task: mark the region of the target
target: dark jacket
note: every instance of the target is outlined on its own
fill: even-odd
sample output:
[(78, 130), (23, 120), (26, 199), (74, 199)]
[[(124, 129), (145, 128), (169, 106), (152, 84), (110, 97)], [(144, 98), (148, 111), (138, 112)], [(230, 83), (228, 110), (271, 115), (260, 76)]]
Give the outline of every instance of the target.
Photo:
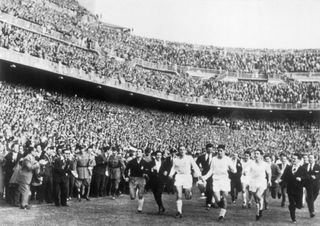
[[(278, 163), (280, 164), (277, 164), (280, 170), (280, 171), (284, 173), (284, 170), (286, 170), (281, 168), (283, 168), (283, 164), (282, 163)], [(278, 184), (282, 187), (286, 187), (286, 182), (283, 180)], [(286, 167), (285, 168), (289, 166), (288, 164), (284, 166)]]
[(68, 180), (70, 163), (67, 161), (62, 157), (56, 157), (53, 164), (53, 182), (57, 182), (58, 183), (63, 182), (67, 182)]
[[(307, 172), (304, 166), (299, 166), (295, 173), (293, 175), (292, 170), (293, 166), (289, 166), (287, 165), (281, 177), (281, 180), (285, 182), (287, 186), (287, 193), (291, 195), (301, 194), (303, 191), (303, 186), (304, 182), (307, 177)], [(301, 177), (301, 181), (297, 181), (297, 177)]]
[(95, 157), (95, 160), (96, 164), (93, 168), (93, 174), (100, 175), (105, 175), (107, 166), (107, 159), (104, 154), (103, 155), (99, 155)]
[(45, 153), (47, 152), (43, 152), (40, 157), (40, 160), (44, 160), (48, 162), (45, 166), (44, 164), (44, 170), (43, 174), (44, 174), (43, 176), (47, 178), (51, 178), (50, 179), (54, 176), (52, 175), (53, 165), (53, 158), (47, 154)]
[[(170, 170), (169, 165), (166, 161), (166, 159), (163, 159), (162, 158), (160, 168), (158, 173), (154, 168), (156, 165), (156, 161), (154, 158), (150, 163), (150, 181), (151, 185), (156, 185), (160, 183), (164, 184), (166, 182), (167, 178), (168, 175)], [(166, 171), (166, 177), (164, 174)]]
[[(210, 163), (208, 158), (208, 160), (206, 160), (206, 154), (203, 155), (199, 156), (196, 161), (196, 162), (200, 169), (202, 168), (202, 175), (206, 175), (210, 169), (210, 166), (211, 162)], [(212, 161), (213, 156), (211, 153), (211, 161)]]
[(240, 183), (240, 179), (242, 174), (242, 165), (240, 159), (237, 159), (236, 166), (236, 170), (238, 171), (234, 173), (229, 171), (229, 178), (234, 181), (239, 181)]
[[(130, 161), (129, 161), (125, 170), (125, 174), (126, 176), (135, 177), (143, 177), (148, 174), (149, 170), (149, 168), (150, 164), (143, 159), (142, 158), (138, 164), (137, 159), (138, 158), (135, 158)], [(130, 170), (130, 175), (129, 173)]]
[(281, 176), (281, 171), (279, 167), (280, 166), (274, 163), (271, 163), (270, 168), (271, 166), (271, 182), (273, 183), (278, 180)]
[(5, 161), (3, 168), (5, 178), (4, 180), (6, 185), (9, 184), (10, 179), (13, 173), (13, 170), (16, 165), (20, 160), (22, 157), (23, 156), (19, 153), (18, 152), (17, 157), (14, 161), (12, 158), (13, 156), (12, 152), (9, 153), (4, 157)]
[[(306, 188), (310, 187), (312, 186), (315, 190), (319, 190), (320, 184), (319, 179), (320, 181), (320, 165), (316, 164), (314, 164), (313, 169), (307, 169), (309, 168), (308, 165), (310, 164), (305, 164), (304, 167), (306, 169), (307, 173), (307, 177), (305, 181), (305, 184)], [(313, 175), (315, 178), (314, 180), (312, 177)]]

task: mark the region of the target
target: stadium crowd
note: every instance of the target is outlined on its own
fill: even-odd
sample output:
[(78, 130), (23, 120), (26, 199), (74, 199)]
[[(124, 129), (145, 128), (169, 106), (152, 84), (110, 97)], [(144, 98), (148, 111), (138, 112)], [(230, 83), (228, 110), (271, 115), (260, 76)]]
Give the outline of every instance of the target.
[[(187, 44), (165, 42), (158, 40), (142, 38), (143, 37), (125, 35), (123, 43), (115, 45), (114, 50), (118, 56), (130, 60), (136, 58), (140, 58), (146, 61), (168, 65), (190, 66), (198, 68), (205, 68), (235, 72), (247, 73), (257, 72), (261, 74), (280, 74), (286, 72), (320, 72), (320, 56), (318, 50), (296, 50), (292, 52), (281, 50), (271, 50), (267, 51), (259, 50), (255, 50), (249, 51), (245, 49), (233, 49), (209, 47), (203, 47), (196, 50), (194, 46)], [(99, 45), (103, 46), (103, 42)]]
[[(60, 1), (36, 1), (28, 0), (24, 1), (18, 0), (9, 1), (5, 0), (0, 2), (0, 11), (7, 13), (19, 18), (41, 26), (47, 30), (50, 34), (51, 29), (62, 34), (66, 37), (73, 37), (77, 39), (83, 40), (87, 39), (89, 35), (87, 34), (86, 27), (86, 23), (82, 19), (84, 15), (89, 15), (89, 12), (84, 8), (77, 4), (77, 5), (68, 4), (73, 11), (76, 11), (76, 13), (72, 15), (66, 11), (66, 12), (57, 10), (62, 6), (66, 4), (59, 4)], [(57, 4), (57, 8), (54, 8), (47, 4), (50, 2), (54, 2), (52, 3)]]
[[(165, 157), (172, 155), (179, 145), (184, 145), (190, 154), (196, 158), (201, 154), (206, 143), (211, 142), (215, 144), (226, 143), (228, 153), (241, 153), (248, 148), (260, 148), (267, 153), (277, 156), (281, 152), (290, 153), (294, 152), (306, 153), (314, 153), (317, 157), (320, 146), (319, 131), (320, 126), (319, 122), (296, 121), (238, 119), (234, 118), (212, 116), (212, 117), (161, 112), (108, 103), (98, 100), (90, 100), (71, 95), (65, 95), (54, 93), (41, 89), (30, 88), (1, 81), (0, 90), (1, 97), (0, 104), (0, 115), (1, 163), (4, 181), (8, 192), (14, 165), (11, 164), (11, 171), (7, 172), (8, 163), (5, 159), (11, 152), (18, 152), (20, 157), (25, 156), (34, 151), (35, 161), (39, 163), (39, 169), (46, 167), (53, 168), (53, 160), (67, 152), (71, 162), (76, 160), (82, 151), (92, 159), (93, 175), (95, 171), (95, 162), (102, 162), (96, 157), (106, 159), (115, 151), (114, 155), (121, 156), (125, 165), (133, 157), (136, 149), (141, 148), (146, 154), (146, 158), (158, 151), (162, 152)], [(99, 194), (93, 184), (92, 195), (107, 194), (105, 187)], [(40, 179), (34, 186), (43, 184)], [(43, 178), (45, 186), (54, 186), (47, 183)], [(108, 167), (104, 165), (104, 174)], [(71, 169), (70, 165), (70, 178), (72, 178)], [(75, 184), (73, 179), (71, 187)], [(40, 161), (43, 157), (46, 161)], [(34, 193), (43, 194), (39, 191)], [(127, 188), (122, 185), (122, 189)], [(7, 192), (6, 197), (10, 197)], [(12, 200), (7, 200), (13, 204)]]
[(96, 53), (60, 42), (45, 36), (35, 33), (10, 25), (6, 23), (0, 22), (0, 46), (6, 48), (19, 52), (28, 54), (70, 67), (80, 69), (87, 73), (95, 72), (97, 74), (106, 78), (114, 78), (120, 81), (124, 81), (138, 87), (150, 88), (168, 94), (174, 94), (182, 96), (200, 97), (221, 100), (243, 101), (250, 102), (289, 103), (318, 103), (320, 99), (319, 83), (302, 83), (291, 81), (281, 84), (273, 84), (261, 82), (252, 82), (248, 81), (242, 82), (233, 82), (217, 81), (213, 79), (198, 79), (183, 73), (176, 75), (159, 71), (146, 69), (137, 66), (133, 67), (129, 64), (125, 62), (120, 62), (111, 57), (100, 56)]
[(49, 2), (51, 2), (62, 8), (66, 8), (76, 12), (79, 13), (79, 11), (83, 10), (86, 8), (81, 7), (77, 1), (73, 0), (66, 0), (62, 1), (56, 0), (49, 0)]
[[(101, 48), (111, 50), (119, 57), (129, 60), (139, 58), (150, 62), (167, 65), (171, 65), (190, 66), (200, 68), (205, 68), (235, 72), (243, 72), (267, 74), (280, 74), (286, 72), (320, 72), (320, 59), (319, 50), (315, 49), (295, 50), (270, 50), (248, 49), (237, 49), (221, 48), (209, 46), (195, 46), (190, 44), (171, 42), (136, 36), (120, 29), (113, 29), (105, 24), (101, 23), (96, 17), (82, 7), (75, 1), (63, 1), (63, 4), (58, 1), (30, 1), (32, 0), (22, 1), (18, 0), (10, 1), (5, 0), (0, 6), (0, 11), (12, 14), (20, 18), (48, 27), (48, 30), (53, 29), (66, 35), (75, 37), (81, 39), (87, 39), (98, 42)], [(52, 2), (60, 8), (70, 9), (77, 13), (73, 16), (56, 10), (46, 4), (48, 2)], [(89, 23), (88, 19), (83, 18), (94, 18)]]
[[(200, 156), (205, 157), (208, 149), (225, 149), (227, 155), (238, 161), (250, 150), (256, 155), (266, 154), (275, 163), (284, 163), (283, 156), (292, 156), (297, 159), (297, 154), (319, 158), (320, 140), (320, 121), (296, 121), (277, 119), (255, 119), (236, 116), (198, 115), (164, 112), (105, 102), (101, 100), (79, 97), (73, 93), (65, 94), (0, 81), (0, 166), (0, 198), (5, 198), (8, 204), (29, 210), (29, 197), (40, 202), (53, 203), (57, 206), (68, 206), (67, 201), (75, 197), (80, 201), (84, 198), (90, 202), (90, 197), (111, 195), (113, 199), (124, 192), (128, 192), (128, 171), (139, 171), (131, 160), (143, 156), (143, 162), (151, 162), (160, 152), (168, 165), (173, 164), (175, 170), (182, 166), (172, 160), (177, 155), (177, 150), (188, 153), (187, 162), (200, 162)], [(130, 61), (137, 58), (159, 64), (188, 66), (235, 72), (243, 72), (269, 74), (279, 74), (285, 72), (320, 72), (320, 59), (319, 50), (257, 50), (233, 49), (198, 46), (139, 37), (104, 25), (75, 1), (41, 0), (36, 1), (26, 0), (5, 0), (0, 2), (0, 11), (20, 18), (78, 39), (97, 41), (102, 49), (113, 52), (117, 56), (126, 60), (126, 62), (115, 60), (109, 53), (101, 55), (92, 51), (62, 42), (50, 37), (0, 21), (0, 47), (23, 53), (57, 63), (82, 70), (87, 73), (93, 72), (102, 77), (118, 79), (120, 83), (125, 82), (138, 87), (149, 88), (168, 94), (223, 100), (276, 103), (320, 103), (320, 84), (289, 81), (279, 84), (248, 81), (230, 82), (195, 78), (181, 71), (177, 75), (130, 65)], [(142, 212), (143, 194), (140, 190), (138, 211)], [(234, 176), (241, 171), (236, 170), (227, 175), (227, 183)], [(166, 190), (172, 193), (172, 181), (166, 181)], [(159, 204), (155, 194), (160, 213), (165, 211), (163, 205)], [(154, 172), (160, 173), (160, 166), (154, 165)], [(290, 214), (292, 214), (290, 196), (288, 192)], [(227, 208), (220, 201), (216, 200), (222, 209)], [(267, 176), (263, 171), (261, 179), (265, 181)], [(308, 206), (310, 213), (310, 217), (314, 217), (314, 212)], [(166, 171), (166, 176), (173, 177), (174, 171), (169, 175)], [(205, 182), (210, 177), (202, 175)], [(233, 191), (231, 191), (232, 201), (235, 201)], [(177, 203), (179, 217), (179, 207), (181, 196)], [(313, 165), (305, 161), (306, 167)], [(50, 4), (66, 10), (59, 10)], [(70, 14), (67, 10), (76, 12)]]

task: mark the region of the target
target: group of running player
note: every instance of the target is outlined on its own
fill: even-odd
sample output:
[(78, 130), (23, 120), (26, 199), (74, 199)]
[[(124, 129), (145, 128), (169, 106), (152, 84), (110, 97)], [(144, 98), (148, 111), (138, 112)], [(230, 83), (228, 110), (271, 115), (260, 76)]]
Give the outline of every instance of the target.
[[(309, 163), (301, 164), (299, 154), (293, 154), (291, 164), (287, 164), (276, 177), (272, 175), (274, 170), (272, 164), (275, 165), (272, 161), (270, 156), (264, 155), (263, 151), (259, 149), (244, 151), (243, 157), (240, 161), (241, 167), (241, 172), (240, 177), (243, 199), (242, 208), (251, 207), (253, 198), (256, 204), (256, 220), (260, 220), (262, 216), (263, 210), (267, 208), (266, 197), (274, 183), (278, 183), (286, 184), (288, 188), (287, 193), (289, 200), (289, 209), (292, 222), (296, 223), (295, 212), (296, 208), (301, 208), (303, 199), (303, 187), (311, 189), (313, 194), (307, 192), (312, 198), (307, 199), (310, 217), (314, 217), (314, 202), (319, 192), (319, 187), (313, 186), (319, 183), (320, 172), (319, 171), (320, 166), (314, 163)], [(174, 184), (176, 193), (176, 207), (177, 209), (176, 218), (182, 218), (182, 198), (184, 193), (187, 200), (192, 198), (193, 177), (197, 178), (199, 184), (211, 183), (206, 186), (207, 191), (206, 194), (212, 194), (212, 198), (220, 210), (218, 221), (224, 221), (227, 210), (227, 194), (231, 192), (230, 173), (237, 173), (237, 161), (226, 155), (225, 150), (225, 145), (218, 145), (216, 154), (213, 154), (215, 147), (211, 144), (206, 144), (206, 153), (203, 157), (207, 160), (209, 168), (204, 171), (201, 163), (196, 162), (192, 156), (188, 155), (185, 146), (180, 146), (178, 150), (178, 155), (173, 159), (171, 167), (168, 174), (169, 178), (174, 180)], [(139, 207), (139, 211), (141, 212), (142, 207), (140, 200)], [(312, 203), (312, 207), (309, 207), (308, 199)], [(163, 207), (163, 206), (159, 207), (159, 212)], [(271, 195), (275, 198), (275, 193)], [(253, 153), (253, 158), (250, 157)], [(134, 186), (138, 189), (140, 187)]]

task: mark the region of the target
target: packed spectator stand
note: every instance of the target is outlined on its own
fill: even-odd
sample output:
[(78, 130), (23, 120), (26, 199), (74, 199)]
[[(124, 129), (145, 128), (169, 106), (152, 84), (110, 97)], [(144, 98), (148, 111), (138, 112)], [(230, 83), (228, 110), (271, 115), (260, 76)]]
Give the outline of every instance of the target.
[(88, 73), (93, 72), (100, 75), (119, 79), (137, 86), (151, 88), (163, 92), (181, 95), (182, 96), (192, 96), (223, 100), (228, 100), (254, 102), (289, 103), (302, 103), (311, 102), (318, 103), (320, 95), (319, 90), (319, 83), (302, 83), (291, 81), (281, 84), (273, 84), (262, 82), (253, 82), (247, 81), (234, 83), (230, 82), (216, 81), (214, 78), (204, 79), (195, 78), (186, 74), (176, 75), (159, 71), (141, 68), (137, 66), (132, 67), (127, 63), (121, 63), (111, 57), (102, 57), (95, 53), (87, 50), (66, 44), (30, 31), (1, 22), (1, 34), (0, 41), (1, 47), (7, 48), (18, 52), (27, 53), (33, 56), (45, 59), (56, 63), (60, 63), (69, 67), (80, 69)]
[[(231, 82), (218, 81), (213, 78), (205, 79), (195, 78), (182, 71), (176, 75), (169, 73), (130, 65), (130, 61), (134, 59), (141, 59), (163, 65), (172, 65), (189, 66), (241, 73), (245, 72), (269, 74), (278, 74), (286, 72), (318, 72), (320, 68), (318, 50), (256, 50), (217, 48), (205, 46), (195, 46), (187, 44), (166, 42), (161, 40), (142, 38), (133, 35), (129, 32), (111, 28), (106, 26), (95, 17), (74, 1), (59, 3), (55, 1), (23, 1), (16, 0), (12, 1), (2, 1), (0, 7), (1, 11), (42, 26), (46, 26), (67, 36), (99, 42), (102, 53), (106, 49), (111, 52), (100, 55), (94, 52), (73, 46), (34, 32), (2, 22), (1, 46), (58, 63), (83, 70), (87, 73), (94, 72), (99, 75), (118, 79), (140, 87), (151, 88), (162, 92), (187, 96), (223, 100), (254, 102), (283, 103), (319, 103), (319, 83), (305, 83), (290, 81), (280, 84), (271, 84), (264, 82), (256, 82), (248, 81), (235, 83)], [(116, 61), (111, 53), (126, 60), (126, 63)], [(56, 10), (60, 8), (71, 10), (76, 13), (70, 14)], [(49, 7), (54, 4), (58, 7)]]
[(153, 153), (158, 150), (162, 151), (166, 157), (175, 153), (169, 150), (175, 150), (180, 145), (185, 145), (190, 153), (195, 157), (202, 153), (204, 145), (208, 142), (227, 144), (228, 153), (237, 153), (242, 154), (245, 149), (258, 147), (271, 154), (276, 156), (281, 152), (291, 153), (295, 151), (302, 153), (313, 153), (317, 155), (320, 147), (319, 121), (304, 121), (252, 119), (194, 115), (187, 114), (167, 113), (154, 110), (143, 109), (91, 99), (81, 98), (76, 95), (68, 95), (50, 92), (44, 89), (33, 88), (1, 81), (0, 87), (1, 101), (0, 135), (1, 139), (1, 161), (3, 166), (5, 165), (4, 156), (10, 153), (14, 144), (18, 144), (22, 155), (31, 147), (40, 147), (41, 151), (48, 154), (53, 158), (64, 150), (70, 150), (73, 157), (77, 156), (77, 147), (82, 146), (91, 149), (93, 157), (102, 154), (109, 156), (112, 149), (116, 149), (126, 162), (132, 158), (137, 148), (148, 149)]
[[(161, 65), (169, 65), (188, 66), (237, 73), (255, 73), (269, 75), (276, 75), (288, 72), (320, 72), (320, 59), (319, 50), (257, 50), (221, 48), (169, 42), (135, 36), (124, 30), (111, 28), (100, 22), (96, 16), (91, 14), (74, 0), (63, 1), (53, 0), (0, 0), (0, 13), (8, 14), (46, 28), (43, 33), (11, 24), (4, 20), (0, 20), (0, 47), (84, 71), (89, 74), (93, 73), (100, 77), (111, 78), (139, 87), (150, 88), (167, 94), (232, 101), (279, 103), (320, 103), (320, 83), (305, 83), (284, 79), (283, 83), (276, 84), (252, 81), (231, 82), (219, 80), (215, 77), (204, 79), (194, 77), (183, 71), (172, 73), (130, 64), (135, 58)], [(208, 142), (226, 144), (228, 153), (242, 153), (247, 149), (261, 148), (264, 152), (276, 156), (282, 151), (290, 154), (294, 152), (319, 154), (320, 142), (319, 121), (303, 121), (254, 119), (169, 113), (149, 109), (143, 109), (91, 99), (81, 98), (74, 95), (67, 95), (1, 81), (0, 86), (0, 136), (0, 167), (6, 167), (5, 156), (12, 151), (13, 145), (18, 144), (20, 153), (24, 156), (30, 148), (35, 147), (54, 158), (62, 151), (71, 150), (71, 158), (75, 158), (79, 147), (90, 149), (92, 158), (102, 155), (108, 157), (114, 148), (126, 163), (133, 157), (136, 149), (151, 150), (151, 154), (158, 150), (164, 153), (165, 157), (172, 155), (179, 145), (185, 145), (189, 153), (196, 158)], [(76, 40), (86, 40), (86, 49), (76, 45)], [(61, 42), (50, 30), (60, 33)], [(92, 51), (94, 46), (99, 46), (99, 51)], [(103, 196), (108, 193), (105, 186)], [(3, 186), (0, 190), (3, 196)]]

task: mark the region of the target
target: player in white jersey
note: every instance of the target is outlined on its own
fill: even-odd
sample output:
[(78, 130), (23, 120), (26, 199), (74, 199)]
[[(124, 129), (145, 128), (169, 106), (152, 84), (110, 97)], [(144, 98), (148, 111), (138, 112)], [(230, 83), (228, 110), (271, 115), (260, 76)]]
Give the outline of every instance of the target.
[(177, 212), (176, 217), (178, 218), (182, 218), (182, 200), (183, 188), (185, 192), (185, 198), (188, 200), (192, 198), (192, 194), (191, 190), (193, 181), (192, 176), (192, 169), (193, 171), (195, 176), (198, 177), (201, 175), (201, 172), (192, 156), (186, 155), (186, 149), (184, 146), (180, 146), (178, 152), (179, 150), (179, 156), (173, 159), (173, 163), (169, 176), (169, 178), (173, 178), (174, 174), (175, 176), (175, 180), (174, 184), (176, 192), (176, 198)]
[(218, 222), (224, 219), (226, 212), (227, 204), (227, 200), (226, 198), (229, 191), (230, 193), (230, 181), (228, 171), (230, 171), (234, 173), (236, 173), (236, 168), (232, 161), (229, 157), (225, 156), (225, 145), (219, 145), (218, 148), (218, 155), (212, 159), (211, 166), (210, 164), (210, 169), (206, 175), (202, 176), (202, 180), (206, 180), (210, 177), (212, 176), (213, 182), (212, 188), (213, 190), (213, 194), (215, 199), (218, 203), (218, 205), (220, 208), (220, 213), (218, 218)]
[[(252, 197), (252, 193), (249, 189), (249, 178), (250, 180), (249, 173), (252, 162), (251, 158), (250, 160), (251, 154), (250, 150), (246, 150), (244, 153), (244, 156), (242, 160), (241, 161), (242, 169), (241, 182), (242, 186), (243, 202), (242, 207), (245, 208), (248, 206), (248, 208), (251, 208)], [(248, 193), (248, 198), (247, 196)]]
[(249, 172), (249, 190), (252, 192), (256, 202), (257, 208), (256, 220), (258, 220), (262, 217), (262, 213), (264, 205), (263, 206), (264, 196), (263, 198), (264, 193), (268, 186), (268, 184), (271, 185), (271, 168), (269, 164), (265, 162), (263, 158), (263, 154), (262, 150), (258, 149), (254, 151), (254, 159), (255, 159), (251, 165)]

